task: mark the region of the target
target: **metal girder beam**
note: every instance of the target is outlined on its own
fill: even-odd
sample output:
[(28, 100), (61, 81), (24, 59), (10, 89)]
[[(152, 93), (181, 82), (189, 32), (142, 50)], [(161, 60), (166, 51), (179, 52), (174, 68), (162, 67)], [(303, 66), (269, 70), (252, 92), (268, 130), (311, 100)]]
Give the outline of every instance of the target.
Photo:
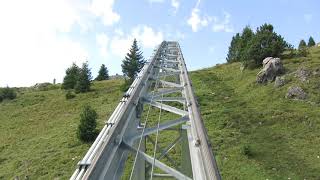
[(163, 158), (180, 140), (181, 142), (182, 137), (180, 136), (177, 138), (170, 144), (164, 149), (158, 158), (159, 160)]
[(129, 145), (124, 142), (123, 142), (130, 151), (136, 152), (144, 158), (148, 163), (153, 164), (154, 162), (154, 166), (158, 167), (158, 168), (167, 173), (172, 175), (174, 177), (180, 180), (192, 180), (191, 178), (176, 170), (170, 167), (158, 160), (150, 156), (143, 152), (139, 151), (135, 148)]
[(172, 93), (181, 92), (183, 89), (183, 87), (177, 87), (175, 88), (164, 88), (160, 90), (159, 90), (156, 92), (147, 94), (146, 97), (149, 99), (163, 96), (164, 95), (170, 94)]
[[(154, 142), (156, 141), (152, 141), (154, 140), (148, 136), (147, 135), (147, 139), (154, 145), (156, 145), (158, 150), (160, 150), (161, 149), (159, 145)], [(168, 154), (163, 155), (173, 164), (176, 166), (176, 162), (171, 158), (170, 157)], [(148, 166), (146, 169), (146, 172), (150, 171), (149, 170)], [(156, 159), (161, 160), (159, 158)], [(149, 167), (151, 167), (150, 164)]]
[[(183, 123), (189, 120), (189, 118), (188, 116), (184, 116), (180, 118), (175, 120), (165, 122), (159, 125), (159, 128), (160, 131), (166, 129)], [(154, 127), (150, 128), (146, 128), (143, 133), (142, 136), (146, 136), (156, 132), (158, 128), (158, 127)], [(130, 142), (131, 142), (135, 140), (140, 137), (141, 137), (141, 133), (139, 130), (138, 132), (129, 136), (130, 138), (125, 141)]]
[(186, 100), (184, 97), (155, 97), (157, 98), (153, 98), (153, 101), (168, 102), (178, 102), (184, 104), (185, 104)]
[(150, 105), (164, 110), (178, 115), (184, 116), (188, 114), (188, 112), (177, 108), (172, 106), (171, 106), (161, 103), (153, 101), (149, 102), (145, 102), (148, 104), (150, 104)]
[(162, 80), (160, 80), (161, 84), (165, 86), (166, 87), (172, 87), (181, 88), (182, 86), (182, 85), (171, 82), (166, 81)]
[(172, 76), (174, 75), (178, 75), (181, 73), (179, 72), (167, 72), (165, 73), (161, 73), (160, 72), (159, 77), (163, 78), (162, 77)]
[(163, 68), (165, 71), (170, 72), (179, 72), (180, 74), (181, 71), (177, 69), (169, 68)]

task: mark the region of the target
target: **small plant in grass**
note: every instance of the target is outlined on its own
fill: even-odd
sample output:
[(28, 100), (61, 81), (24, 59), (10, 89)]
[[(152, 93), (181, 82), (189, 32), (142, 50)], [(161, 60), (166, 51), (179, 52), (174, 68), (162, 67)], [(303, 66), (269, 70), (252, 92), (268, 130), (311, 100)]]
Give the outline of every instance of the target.
[(67, 100), (75, 98), (77, 96), (71, 91), (67, 91), (66, 95), (65, 96)]
[(85, 105), (80, 115), (80, 125), (79, 123), (77, 134), (79, 139), (85, 142), (90, 142), (94, 140), (97, 134), (97, 132), (96, 128), (97, 124), (96, 120), (97, 118), (97, 114), (95, 110), (91, 107), (89, 105)]
[(243, 145), (241, 151), (242, 154), (249, 158), (253, 156), (252, 147), (251, 149), (250, 145)]
[(13, 88), (6, 87), (4, 88), (0, 88), (0, 102), (5, 99), (9, 99), (10, 100), (15, 99), (17, 95), (16, 94), (16, 93)]

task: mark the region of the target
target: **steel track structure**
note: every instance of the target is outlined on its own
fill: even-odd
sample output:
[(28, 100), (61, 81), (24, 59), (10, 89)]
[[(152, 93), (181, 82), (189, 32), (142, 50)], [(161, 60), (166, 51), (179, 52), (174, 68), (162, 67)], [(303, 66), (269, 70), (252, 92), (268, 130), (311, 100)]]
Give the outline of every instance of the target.
[[(125, 165), (128, 159), (130, 153), (135, 157), (131, 173), (130, 179), (141, 180), (156, 178), (167, 179), (165, 178), (207, 180), (221, 180), (219, 172), (205, 128), (199, 112), (198, 104), (195, 97), (182, 52), (178, 43), (174, 41), (163, 41), (154, 51), (152, 55), (127, 91), (92, 145), (83, 158), (78, 164), (77, 168), (70, 179), (74, 180), (87, 179), (121, 179), (125, 170)], [(178, 115), (179, 118), (163, 122), (153, 127), (147, 127), (147, 121), (144, 122), (141, 116), (145, 111), (143, 110), (145, 105)], [(176, 138), (165, 148), (162, 148), (149, 136), (160, 133), (164, 133), (169, 129), (174, 130), (178, 130), (180, 135)], [(181, 145), (181, 159), (180, 163), (176, 163), (169, 155), (170, 150), (179, 142)], [(146, 140), (150, 140), (160, 153), (152, 155), (146, 154)], [(172, 167), (161, 161), (162, 157), (173, 164), (179, 164), (179, 167)], [(162, 171), (162, 173), (152, 171), (154, 167)], [(175, 104), (180, 104), (180, 106), (175, 106)]]

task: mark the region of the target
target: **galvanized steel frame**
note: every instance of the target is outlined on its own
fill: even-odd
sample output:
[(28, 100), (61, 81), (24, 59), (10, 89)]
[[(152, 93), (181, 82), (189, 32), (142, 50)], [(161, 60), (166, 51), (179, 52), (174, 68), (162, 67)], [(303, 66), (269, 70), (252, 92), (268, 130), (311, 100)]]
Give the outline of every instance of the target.
[[(169, 41), (163, 41), (156, 49), (150, 59), (143, 68), (134, 81), (124, 96), (92, 145), (82, 160), (78, 163), (78, 167), (70, 179), (120, 179), (124, 169), (124, 165), (130, 152), (138, 153), (138, 159), (135, 172), (133, 178), (141, 180), (145, 179), (148, 168), (145, 167), (145, 162), (152, 164), (164, 171), (166, 174), (153, 173), (153, 177), (173, 177), (177, 179), (188, 179), (205, 180), (217, 180), (221, 179), (216, 162), (213, 155), (206, 131), (199, 112), (198, 106), (180, 47), (177, 42)], [(180, 124), (180, 130), (185, 131), (163, 151), (160, 156), (156, 159), (144, 153), (144, 143), (140, 149), (137, 149), (133, 146), (140, 137), (144, 138), (158, 130), (161, 131), (171, 128)], [(159, 127), (150, 127), (145, 129), (141, 135), (141, 115), (144, 103), (181, 116), (181, 118), (160, 124)], [(182, 152), (185, 166), (180, 171), (168, 166), (160, 161), (170, 150), (177, 142), (184, 143), (185, 152)], [(150, 89), (151, 85), (155, 80), (164, 87), (153, 93), (147, 93)], [(163, 102), (178, 102), (184, 105), (184, 109), (180, 109), (166, 104)], [(178, 80), (176, 83), (159, 79), (167, 76), (176, 76)], [(180, 91), (182, 96), (174, 97), (163, 97), (167, 94), (172, 94)]]

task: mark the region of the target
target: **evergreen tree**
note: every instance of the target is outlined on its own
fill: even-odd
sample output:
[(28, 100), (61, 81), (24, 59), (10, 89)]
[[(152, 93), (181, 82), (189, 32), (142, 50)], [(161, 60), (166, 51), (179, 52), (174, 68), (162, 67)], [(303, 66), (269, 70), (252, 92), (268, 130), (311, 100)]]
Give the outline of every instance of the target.
[(232, 37), (232, 40), (230, 45), (229, 48), (226, 60), (227, 60), (228, 63), (235, 62), (240, 60), (240, 50), (239, 45), (240, 47), (240, 42), (241, 38), (239, 33), (236, 34), (236, 35)]
[(246, 26), (243, 30), (241, 36), (241, 38), (239, 48), (240, 53), (239, 54), (239, 61), (244, 62), (250, 59), (248, 52), (248, 51), (250, 44), (251, 41), (255, 35), (251, 28), (248, 26)]
[(96, 120), (98, 116), (95, 110), (90, 107), (91, 106), (85, 105), (80, 115), (80, 125), (79, 123), (77, 134), (79, 139), (86, 142), (89, 142), (94, 140), (97, 134), (97, 132), (96, 128), (97, 124)]
[(284, 50), (288, 47), (288, 43), (281, 36), (274, 32), (273, 27), (271, 24), (264, 24), (258, 28), (257, 27), (257, 31), (255, 35), (249, 43), (247, 51), (247, 57), (248, 57), (247, 61), (247, 65), (250, 65), (250, 67), (254, 67), (261, 66), (263, 59), (267, 57), (279, 57)]
[(310, 36), (308, 43), (308, 47), (311, 47), (316, 45), (315, 41), (314, 41), (313, 37)]
[(122, 72), (124, 73), (125, 77), (127, 77), (129, 78), (129, 82), (132, 82), (135, 78), (138, 73), (141, 70), (145, 63), (145, 61), (139, 48), (137, 44), (137, 43), (136, 39), (134, 39), (133, 43), (123, 62), (121, 66), (122, 68)]
[(76, 93), (82, 93), (90, 91), (91, 82), (92, 76), (91, 77), (91, 72), (88, 66), (88, 62), (84, 62), (86, 63), (83, 63), (82, 68), (80, 70), (79, 75), (75, 88)]
[(306, 48), (306, 46), (307, 46), (305, 41), (303, 40), (301, 40), (299, 44), (298, 49)]
[(102, 64), (98, 73), (98, 75), (95, 79), (95, 80), (100, 81), (109, 79), (109, 76), (107, 67), (103, 64)]
[(248, 26), (246, 26), (243, 30), (241, 34), (237, 33), (232, 39), (229, 49), (227, 57), (227, 62), (246, 61), (247, 57), (247, 51), (249, 44), (251, 40), (254, 36), (255, 35), (251, 28)]
[(303, 56), (301, 57), (306, 57), (308, 53), (306, 42), (303, 40), (301, 40), (298, 47), (298, 55)]
[(75, 87), (77, 83), (78, 78), (80, 70), (78, 66), (74, 63), (73, 63), (71, 67), (66, 70), (66, 74), (63, 80), (62, 87), (64, 89), (71, 89), (75, 88)]

